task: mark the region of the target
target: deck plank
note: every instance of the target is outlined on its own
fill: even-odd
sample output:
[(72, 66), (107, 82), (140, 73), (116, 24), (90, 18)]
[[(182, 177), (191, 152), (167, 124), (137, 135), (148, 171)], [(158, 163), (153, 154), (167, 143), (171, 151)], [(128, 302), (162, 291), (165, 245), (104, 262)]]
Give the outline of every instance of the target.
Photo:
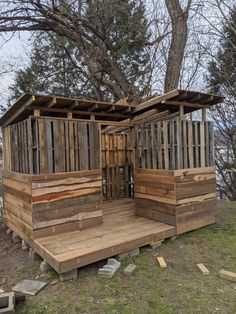
[(40, 252), (45, 259), (50, 255), (51, 264), (55, 269), (59, 273), (63, 272), (92, 263), (99, 260), (145, 245), (149, 243), (167, 238), (176, 234), (176, 228), (170, 225), (145, 218), (135, 216), (134, 209), (134, 201), (130, 199), (118, 199), (120, 200), (107, 201), (103, 203), (103, 213), (104, 215), (103, 224), (89, 229), (75, 231), (39, 238), (34, 240), (35, 249)]

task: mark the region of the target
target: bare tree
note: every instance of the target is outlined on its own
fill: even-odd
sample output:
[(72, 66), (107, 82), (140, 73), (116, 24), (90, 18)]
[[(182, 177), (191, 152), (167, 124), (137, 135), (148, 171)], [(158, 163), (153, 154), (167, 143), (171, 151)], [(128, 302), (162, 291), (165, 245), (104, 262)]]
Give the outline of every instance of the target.
[(180, 78), (181, 69), (183, 61), (186, 44), (187, 42), (188, 26), (187, 21), (188, 23), (189, 12), (191, 5), (192, 0), (188, 0), (187, 5), (185, 9), (182, 8), (178, 0), (165, 0), (166, 5), (171, 19), (172, 31), (171, 43), (168, 56), (167, 67), (165, 79), (165, 83), (164, 88), (165, 92), (169, 91), (178, 87), (179, 82)]
[[(90, 2), (83, 0), (72, 1), (38, 0), (0, 0), (0, 32), (31, 31), (40, 31), (52, 32), (70, 39), (78, 47), (90, 74), (90, 80), (96, 90), (97, 95), (101, 95), (100, 86), (104, 87), (116, 98), (128, 97), (129, 101), (136, 103), (140, 102), (140, 91), (137, 85), (126, 76), (114, 53), (113, 44), (114, 38), (109, 37), (109, 25), (105, 21), (112, 21), (114, 14), (114, 7), (109, 4), (115, 0), (110, 1), (100, 0)], [(187, 39), (187, 21), (192, 0), (188, 0), (184, 9), (182, 6), (182, 1), (176, 0), (165, 0), (165, 4), (170, 17), (171, 27), (164, 28), (162, 33), (151, 41), (147, 40), (147, 34), (152, 30), (150, 25), (139, 29), (140, 36), (133, 41), (137, 42), (126, 43), (130, 45), (139, 44), (142, 48), (153, 46), (156, 51), (160, 44), (167, 36), (171, 36), (171, 42), (168, 50), (167, 65), (165, 76), (165, 92), (178, 87), (180, 77), (180, 73)], [(130, 29), (126, 30), (132, 34), (137, 25), (130, 25)], [(149, 81), (151, 81), (151, 76), (156, 71), (152, 71), (150, 66), (145, 70), (150, 71)], [(123, 6), (117, 1), (119, 4), (116, 9), (121, 11)], [(122, 14), (126, 15), (124, 8)], [(121, 52), (125, 47), (120, 47)]]

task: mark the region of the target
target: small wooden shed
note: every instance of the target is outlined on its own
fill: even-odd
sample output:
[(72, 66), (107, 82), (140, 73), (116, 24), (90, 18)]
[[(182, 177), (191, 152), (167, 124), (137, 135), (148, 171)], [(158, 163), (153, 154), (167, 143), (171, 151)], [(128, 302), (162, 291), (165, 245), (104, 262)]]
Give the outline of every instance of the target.
[[(52, 96), (25, 94), (1, 117), (0, 122), (3, 132), (3, 153), (4, 157), (3, 186), (4, 217), (7, 225), (24, 240), (59, 273), (65, 272), (126, 251), (213, 223), (215, 219), (216, 197), (213, 138), (213, 123), (206, 120), (205, 109), (222, 101), (222, 97), (191, 91), (175, 90), (160, 96), (150, 99), (134, 107), (122, 100), (116, 103)], [(202, 109), (202, 121), (192, 121), (192, 111)]]

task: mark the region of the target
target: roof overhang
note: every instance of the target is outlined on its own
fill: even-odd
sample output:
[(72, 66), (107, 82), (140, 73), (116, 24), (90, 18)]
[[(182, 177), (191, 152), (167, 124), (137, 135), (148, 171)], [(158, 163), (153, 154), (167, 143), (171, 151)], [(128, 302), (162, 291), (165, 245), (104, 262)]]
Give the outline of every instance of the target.
[(128, 122), (131, 118), (135, 121), (148, 121), (162, 119), (167, 119), (173, 117), (179, 110), (181, 105), (184, 109), (184, 113), (189, 113), (204, 108), (208, 108), (223, 101), (223, 97), (206, 93), (176, 89), (172, 91), (145, 101), (136, 106), (131, 106), (124, 100), (114, 103), (65, 97), (33, 94), (28, 93), (21, 96), (5, 113), (0, 119), (0, 125), (4, 127), (8, 125), (25, 119), (31, 115), (36, 111), (40, 112), (40, 116), (64, 118), (69, 116), (75, 119), (92, 119), (96, 121), (101, 121)]

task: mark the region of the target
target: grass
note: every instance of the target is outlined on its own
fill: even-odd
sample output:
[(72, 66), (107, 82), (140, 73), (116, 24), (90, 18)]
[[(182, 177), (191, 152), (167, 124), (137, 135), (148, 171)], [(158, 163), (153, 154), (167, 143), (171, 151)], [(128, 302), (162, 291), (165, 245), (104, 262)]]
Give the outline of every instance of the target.
[[(175, 241), (167, 240), (156, 252), (163, 256), (168, 264), (167, 269), (160, 269), (152, 252), (144, 248), (139, 256), (128, 261), (122, 262), (122, 269), (111, 279), (102, 278), (98, 276), (98, 265), (94, 264), (79, 270), (78, 280), (73, 282), (66, 282), (49, 285), (35, 297), (28, 297), (25, 303), (17, 307), (16, 313), (48, 314), (99, 313), (120, 313), (124, 314), (163, 313), (167, 314), (178, 313), (184, 314), (207, 313), (236, 314), (236, 283), (221, 280), (218, 276), (218, 272), (222, 268), (236, 272), (236, 203), (229, 203), (219, 202), (217, 224), (179, 236)], [(126, 277), (121, 270), (131, 262), (138, 266), (133, 276)], [(205, 276), (195, 267), (201, 261), (210, 271), (210, 275)], [(45, 279), (49, 281), (55, 280), (56, 276), (54, 272), (48, 274)]]

